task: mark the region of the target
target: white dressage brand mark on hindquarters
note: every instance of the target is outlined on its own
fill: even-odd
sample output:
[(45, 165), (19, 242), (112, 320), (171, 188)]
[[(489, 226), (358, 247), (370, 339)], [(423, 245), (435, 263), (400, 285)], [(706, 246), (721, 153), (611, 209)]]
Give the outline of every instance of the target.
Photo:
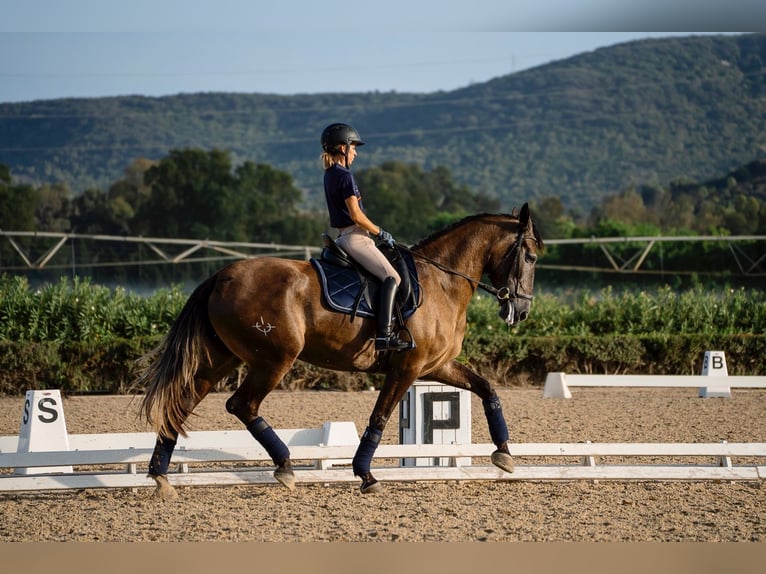
[(269, 323), (264, 321), (263, 317), (261, 315), (260, 321), (256, 323), (253, 327), (254, 327), (265, 335), (267, 335), (276, 327)]

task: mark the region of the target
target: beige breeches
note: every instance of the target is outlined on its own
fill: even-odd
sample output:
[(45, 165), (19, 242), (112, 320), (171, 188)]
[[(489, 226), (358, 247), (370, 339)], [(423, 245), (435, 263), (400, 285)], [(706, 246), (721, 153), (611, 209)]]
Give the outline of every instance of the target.
[(386, 277), (394, 277), (398, 286), (402, 280), (398, 273), (387, 259), (376, 246), (374, 241), (364, 229), (355, 225), (339, 230), (339, 236), (336, 243), (356, 261), (383, 282)]

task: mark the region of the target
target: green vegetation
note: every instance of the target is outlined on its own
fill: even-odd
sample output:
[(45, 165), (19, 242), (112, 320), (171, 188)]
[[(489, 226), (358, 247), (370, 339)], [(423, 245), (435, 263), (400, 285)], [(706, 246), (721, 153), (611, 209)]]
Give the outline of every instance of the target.
[(54, 100), (0, 105), (0, 163), (6, 164), (21, 180), (35, 185), (65, 183), (77, 196), (89, 188), (106, 189), (135, 160), (158, 160), (174, 149), (194, 148), (228, 150), (235, 166), (250, 160), (290, 174), (298, 188), (306, 192), (300, 207), (312, 208), (322, 205), (319, 136), (324, 125), (341, 118), (354, 124), (368, 142), (355, 168), (374, 168), (392, 160), (414, 163), (427, 172), (445, 165), (459, 182), (498, 200), (503, 211), (530, 200), (558, 196), (566, 209), (585, 215), (605, 197), (639, 182), (666, 187), (680, 177), (692, 181), (706, 180), (763, 156), (766, 43), (766, 33), (737, 35), (650, 39), (608, 47), (457, 90), (427, 94), (361, 93), (294, 95), (200, 93), (159, 98), (129, 97)]
[(23, 277), (2, 275), (0, 281), (0, 394), (18, 394), (30, 388), (57, 388), (69, 391), (107, 390), (111, 392), (127, 392), (135, 375), (135, 361), (150, 349), (168, 329), (188, 296), (178, 289), (160, 290), (147, 299), (120, 289), (93, 285), (88, 280), (62, 281), (35, 289)]
[(0, 281), (0, 340), (16, 341), (95, 342), (116, 339), (146, 338), (164, 334), (180, 311), (187, 297), (179, 288), (157, 290), (151, 297), (143, 297), (120, 288), (111, 289), (107, 287), (94, 285), (87, 280), (69, 280), (64, 278), (55, 284), (48, 284), (38, 288), (32, 288), (24, 277), (3, 275)]
[[(766, 294), (762, 291), (697, 289), (679, 294), (666, 287), (653, 292), (615, 292), (611, 290), (583, 294), (574, 299), (545, 293), (536, 298), (529, 321), (509, 329), (497, 318), (497, 306), (491, 298), (477, 296), (469, 308), (469, 322), (462, 359), (503, 386), (520, 382), (542, 383), (548, 371), (584, 372), (697, 373), (705, 350), (726, 350), (730, 374), (759, 374), (766, 347)], [(141, 390), (130, 388), (136, 372), (136, 361), (158, 343), (184, 305), (187, 296), (177, 288), (159, 291), (146, 297), (81, 281), (64, 281), (33, 290), (22, 277), (0, 276), (0, 394), (19, 394), (30, 388), (58, 388), (68, 392), (104, 391), (121, 393)], [(336, 373), (301, 364), (283, 382), (284, 388), (364, 389), (372, 383), (366, 375)], [(237, 383), (236, 371), (219, 388), (229, 388)]]
[(496, 305), (489, 297), (475, 300), (469, 310), (469, 323), (464, 350), (465, 359), (489, 373), (501, 366), (505, 375), (514, 378), (528, 376), (532, 382), (541, 383), (548, 372), (559, 371), (574, 373), (698, 374), (705, 350), (722, 350), (726, 351), (730, 374), (762, 374), (766, 345), (766, 292), (761, 290), (729, 289), (716, 290), (697, 288), (679, 293), (666, 286), (650, 290), (614, 292), (610, 287), (595, 293), (581, 292), (571, 295), (542, 294), (536, 297), (529, 320), (513, 329), (498, 327), (494, 314)]

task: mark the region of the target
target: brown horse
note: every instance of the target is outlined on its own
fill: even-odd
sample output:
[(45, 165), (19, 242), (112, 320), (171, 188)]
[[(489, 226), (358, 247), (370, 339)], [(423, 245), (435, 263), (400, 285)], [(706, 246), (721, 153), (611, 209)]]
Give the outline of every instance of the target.
[[(418, 243), (409, 250), (414, 256), (423, 296), (419, 310), (407, 320), (407, 327), (417, 344), (413, 350), (378, 352), (374, 350), (375, 324), (373, 319), (349, 320), (349, 316), (330, 310), (322, 297), (316, 272), (309, 262), (266, 257), (238, 261), (220, 270), (196, 288), (160, 346), (147, 357), (154, 357), (136, 381), (146, 389), (140, 410), (159, 433), (148, 473), (156, 480), (158, 496), (172, 497), (176, 494), (166, 475), (176, 440), (188, 416), (215, 384), (244, 362), (248, 368), (243, 381), (226, 403), (227, 410), (239, 419), (268, 452), (276, 466), (274, 478), (292, 490), (295, 482), (289, 450), (259, 413), (261, 403), (298, 360), (336, 370), (384, 373), (386, 377), (352, 463), (353, 473), (361, 478), (363, 494), (383, 490), (370, 471), (373, 455), (391, 413), (415, 379), (425, 378), (474, 392), (482, 399), (492, 441), (497, 447), (491, 462), (510, 473), (514, 470), (507, 444), (508, 434), (500, 403), (491, 383), (455, 360), (462, 348), (467, 308), (477, 286), (496, 294), (500, 317), (510, 326), (527, 318), (531, 304), (535, 265), (542, 241), (525, 204), (518, 215), (472, 215)], [(485, 273), (492, 285), (480, 282)]]

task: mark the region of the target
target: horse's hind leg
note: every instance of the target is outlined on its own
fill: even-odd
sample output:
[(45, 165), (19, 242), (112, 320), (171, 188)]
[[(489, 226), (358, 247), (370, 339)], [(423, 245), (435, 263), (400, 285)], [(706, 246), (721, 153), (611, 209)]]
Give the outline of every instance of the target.
[(509, 473), (514, 471), (514, 464), (508, 446), (509, 435), (499, 398), (489, 382), (462, 364), (452, 360), (429, 374), (427, 378), (459, 388), (470, 390), (481, 398), (491, 438), (497, 449), (491, 456), (492, 463)]
[(263, 417), (259, 415), (260, 406), (265, 398), (279, 383), (292, 366), (292, 361), (286, 359), (282, 361), (271, 361), (263, 360), (251, 362), (248, 366), (248, 373), (244, 380), (237, 390), (229, 399), (226, 404), (227, 411), (238, 418), (267, 452), (276, 466), (274, 476), (276, 480), (292, 491), (295, 486), (295, 479), (289, 449)]
[[(211, 351), (211, 364), (200, 366), (194, 378), (194, 386), (195, 392), (187, 397), (187, 402), (183, 409), (187, 417), (209, 392), (215, 384), (234, 369), (239, 363), (239, 359), (227, 352), (216, 353)], [(168, 480), (167, 475), (172, 455), (176, 445), (178, 434), (178, 430), (172, 430), (172, 436), (165, 437), (158, 434), (152, 456), (150, 460), (148, 474), (156, 483), (155, 497), (168, 500), (177, 498), (177, 492)]]

